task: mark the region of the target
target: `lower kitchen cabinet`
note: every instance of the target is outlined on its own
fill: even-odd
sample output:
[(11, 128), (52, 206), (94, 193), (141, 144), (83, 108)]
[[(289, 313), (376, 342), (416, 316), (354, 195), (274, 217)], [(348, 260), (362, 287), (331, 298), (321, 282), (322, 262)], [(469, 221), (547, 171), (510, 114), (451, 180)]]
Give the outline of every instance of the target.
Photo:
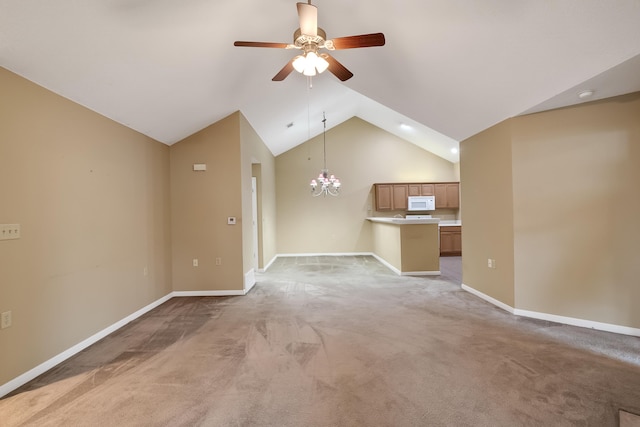
[(457, 256), (461, 255), (462, 249), (461, 236), (462, 230), (462, 226), (440, 226), (440, 256)]

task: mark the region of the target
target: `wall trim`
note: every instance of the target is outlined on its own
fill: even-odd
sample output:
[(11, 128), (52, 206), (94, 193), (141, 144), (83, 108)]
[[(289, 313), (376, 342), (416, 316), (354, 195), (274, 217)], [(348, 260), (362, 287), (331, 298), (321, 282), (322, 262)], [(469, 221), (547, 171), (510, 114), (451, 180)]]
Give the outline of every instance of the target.
[(267, 269), (275, 262), (278, 257), (278, 255), (276, 255), (267, 263), (266, 267), (265, 265), (262, 269), (259, 269), (259, 272), (266, 272)]
[(75, 355), (81, 351), (131, 322), (136, 319), (174, 297), (203, 296), (242, 296), (247, 294), (253, 285), (249, 289), (245, 290), (201, 291), (174, 291), (138, 310), (130, 315), (100, 331), (48, 360), (35, 367), (4, 384), (0, 385), (0, 398), (4, 396)]
[(119, 321), (87, 338), (75, 345), (44, 362), (4, 384), (0, 385), (0, 398), (30, 381), (93, 344), (119, 329), (172, 298), (173, 293), (169, 293), (163, 297), (151, 303)]
[(245, 272), (244, 281), (244, 294), (246, 295), (253, 287), (256, 283), (256, 280), (255, 271), (252, 267), (246, 274)]
[(248, 290), (202, 290), (200, 291), (174, 291), (172, 294), (173, 297), (197, 297), (220, 296), (242, 296), (247, 294)]
[(372, 256), (381, 263), (389, 269), (398, 275), (401, 275), (402, 273), (399, 269), (392, 265), (381, 257), (374, 253), (371, 253)]
[(640, 337), (640, 329), (636, 328), (613, 324), (563, 316), (526, 310), (518, 309), (516, 307), (514, 315), (538, 319), (575, 326), (620, 334)]
[(335, 253), (290, 253), (280, 254), (276, 255), (276, 258), (281, 257), (298, 257), (319, 256), (376, 256), (371, 252), (346, 252), (342, 253), (342, 252)]
[(502, 302), (479, 291), (464, 284), (461, 284), (462, 289), (490, 303), (512, 314), (516, 314), (514, 308)]
[(413, 272), (402, 272), (401, 275), (404, 276), (436, 276), (441, 275), (441, 271), (415, 271)]
[(462, 283), (461, 288), (484, 300), (505, 310), (514, 315), (541, 320), (549, 321), (562, 324), (615, 333), (623, 335), (635, 336), (640, 337), (640, 328), (635, 328), (631, 327), (600, 322), (589, 320), (557, 315), (514, 308), (491, 297)]
[(441, 271), (421, 271), (407, 272), (403, 272), (394, 266), (389, 263), (381, 257), (373, 253), (369, 254), (375, 258), (389, 269), (398, 275), (403, 276), (434, 276), (441, 275)]

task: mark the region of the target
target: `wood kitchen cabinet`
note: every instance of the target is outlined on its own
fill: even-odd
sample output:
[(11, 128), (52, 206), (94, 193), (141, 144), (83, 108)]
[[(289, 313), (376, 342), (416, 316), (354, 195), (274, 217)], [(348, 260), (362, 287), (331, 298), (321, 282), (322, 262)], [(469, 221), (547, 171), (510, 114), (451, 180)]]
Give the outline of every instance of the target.
[(429, 184), (431, 183), (426, 184), (422, 183), (424, 184), (420, 184), (421, 188), (421, 192), (420, 196), (431, 196), (435, 195), (434, 184)]
[(408, 185), (408, 196), (430, 196), (435, 195), (434, 188), (434, 184), (426, 183), (412, 183)]
[(457, 256), (461, 255), (462, 249), (461, 236), (462, 230), (462, 226), (440, 226), (440, 256)]
[(398, 210), (406, 210), (408, 205), (409, 188), (408, 184), (375, 184), (375, 206), (377, 211)]
[(455, 209), (459, 208), (459, 183), (434, 183), (435, 197), (435, 205), (436, 209), (445, 208), (451, 209)]
[(375, 205), (376, 211), (380, 211), (391, 210), (393, 209), (393, 203), (392, 205), (393, 197), (392, 198), (393, 193), (392, 184), (375, 184)]
[(459, 183), (402, 183), (374, 184), (375, 192), (375, 211), (406, 210), (408, 206), (408, 196), (435, 196), (436, 209), (444, 208), (453, 209), (459, 208)]
[(406, 210), (408, 207), (408, 184), (393, 184), (393, 210)]
[(408, 196), (421, 196), (421, 184), (408, 184)]

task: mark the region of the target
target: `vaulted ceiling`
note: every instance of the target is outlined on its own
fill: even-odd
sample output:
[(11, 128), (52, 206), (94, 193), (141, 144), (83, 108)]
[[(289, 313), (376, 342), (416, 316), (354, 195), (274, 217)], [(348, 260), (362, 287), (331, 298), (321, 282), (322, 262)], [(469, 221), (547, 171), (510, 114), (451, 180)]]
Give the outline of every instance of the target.
[[(275, 156), (322, 132), (322, 111), (326, 112), (328, 129), (356, 115), (455, 163), (459, 156), (450, 152), (460, 141), (507, 118), (522, 114), (640, 90), (640, 0), (473, 0), (353, 0), (316, 0), (319, 24), (330, 38), (377, 32), (386, 34), (386, 46), (336, 51), (332, 55), (356, 75), (343, 83), (327, 72), (312, 79), (312, 89), (305, 77), (294, 72), (283, 83), (270, 80), (297, 52), (289, 50), (233, 47), (235, 39), (291, 43), (298, 21), (295, 0), (0, 0), (0, 65), (59, 94), (161, 142), (172, 144), (240, 109)], [(576, 95), (585, 88), (595, 90), (591, 98), (581, 99)]]

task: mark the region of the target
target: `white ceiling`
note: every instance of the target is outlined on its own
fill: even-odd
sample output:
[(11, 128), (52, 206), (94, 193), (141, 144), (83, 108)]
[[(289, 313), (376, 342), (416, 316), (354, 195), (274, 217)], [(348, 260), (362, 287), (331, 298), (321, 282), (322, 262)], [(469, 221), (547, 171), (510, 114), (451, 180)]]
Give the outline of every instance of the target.
[(595, 89), (594, 99), (640, 90), (640, 0), (428, 0), (364, 1), (317, 0), (319, 25), (325, 29), (329, 38), (383, 31), (388, 42), (382, 47), (336, 51), (332, 54), (356, 75), (344, 84), (328, 73), (315, 77), (309, 90), (306, 78), (294, 72), (283, 83), (270, 80), (296, 52), (288, 50), (233, 47), (234, 40), (290, 42), (298, 23), (295, 0), (0, 0), (0, 65), (59, 94), (164, 143), (172, 144), (240, 109), (276, 156), (322, 131), (322, 111), (326, 111), (328, 129), (355, 115), (454, 162), (459, 158), (450, 151), (458, 142), (512, 116), (582, 102), (575, 94), (584, 88)]

